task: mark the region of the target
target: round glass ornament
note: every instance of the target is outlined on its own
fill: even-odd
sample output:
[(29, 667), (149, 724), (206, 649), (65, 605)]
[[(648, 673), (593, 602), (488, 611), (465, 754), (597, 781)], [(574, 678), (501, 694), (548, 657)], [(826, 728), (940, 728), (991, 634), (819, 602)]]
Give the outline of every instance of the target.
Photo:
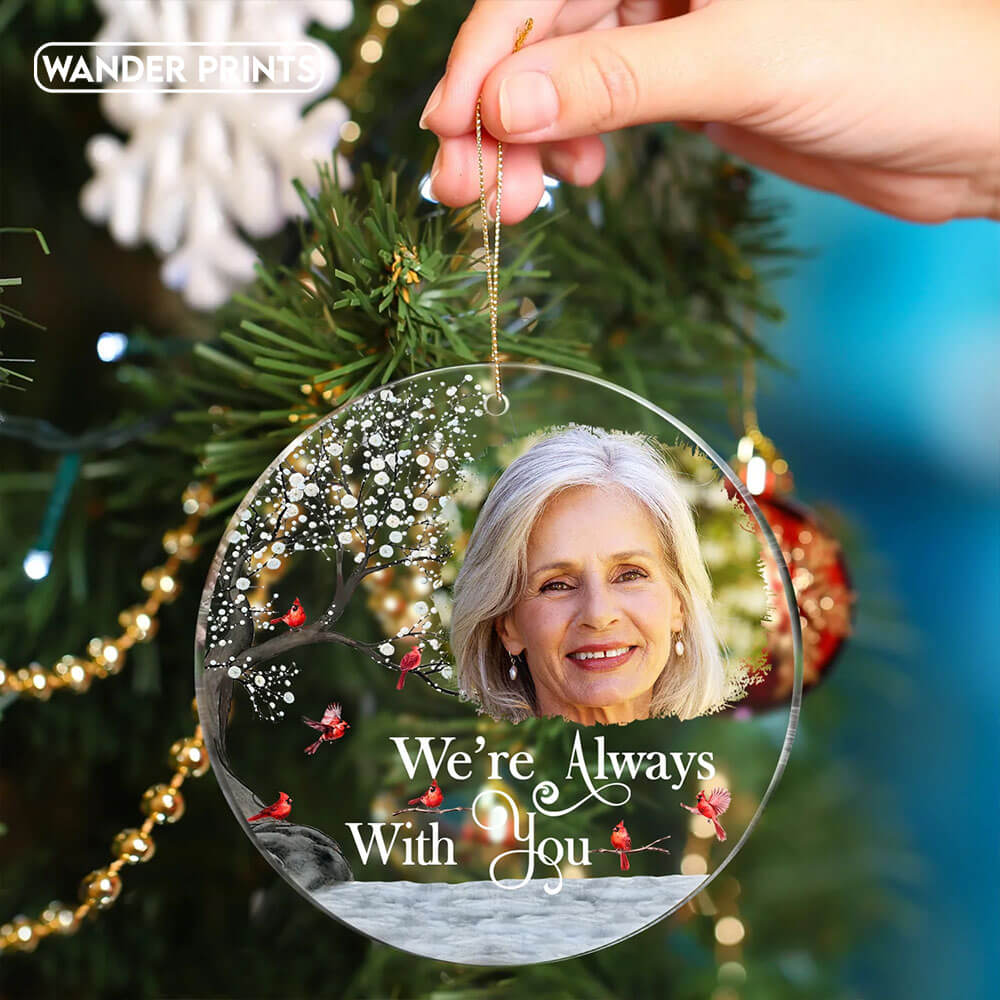
[[(427, 372), (372, 390), (329, 414), (285, 448), (247, 494), (223, 535), (204, 589), (196, 635), (196, 684), (201, 724), (215, 775), (240, 824), (275, 870), (312, 903), (361, 933), (414, 954), (474, 965), (517, 965), (572, 957), (611, 945), (662, 919), (709, 886), (745, 842), (783, 772), (796, 731), (802, 685), (802, 642), (792, 585), (775, 537), (743, 483), (711, 448), (680, 421), (635, 394), (597, 378), (542, 365), (503, 364), (506, 407), (495, 406), (492, 365), (481, 364)], [(743, 720), (726, 711), (761, 674), (768, 623), (779, 612), (790, 621), (795, 670), (786, 719)]]

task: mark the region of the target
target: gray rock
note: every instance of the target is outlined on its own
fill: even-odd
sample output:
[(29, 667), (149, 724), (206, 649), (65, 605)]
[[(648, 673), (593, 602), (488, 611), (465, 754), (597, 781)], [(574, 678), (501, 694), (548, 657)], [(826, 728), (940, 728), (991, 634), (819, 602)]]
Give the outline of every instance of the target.
[(287, 877), (309, 892), (316, 893), (330, 886), (352, 880), (353, 874), (338, 843), (314, 828), (292, 824), (281, 820), (265, 820), (255, 821), (252, 827), (254, 837), (263, 848), (279, 862)]
[[(406, 951), (439, 960), (476, 965), (520, 965), (568, 958), (600, 948), (629, 936), (673, 911), (705, 881), (705, 876), (670, 875), (666, 876), (625, 876), (564, 880), (560, 893), (550, 896), (543, 890), (549, 879), (535, 879), (515, 890), (505, 890), (488, 881), (462, 883), (350, 882), (326, 888), (314, 895), (317, 904), (363, 934)], [(502, 880), (503, 885), (517, 886), (517, 880)]]

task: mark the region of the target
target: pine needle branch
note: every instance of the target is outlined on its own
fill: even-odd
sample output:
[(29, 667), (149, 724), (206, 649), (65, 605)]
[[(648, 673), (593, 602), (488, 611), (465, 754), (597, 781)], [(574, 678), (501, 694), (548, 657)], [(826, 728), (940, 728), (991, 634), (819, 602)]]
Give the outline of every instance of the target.
[[(295, 267), (258, 267), (258, 282), (250, 292), (234, 297), (235, 322), (212, 344), (199, 344), (193, 351), (199, 367), (186, 386), (207, 405), (180, 413), (179, 420), (192, 430), (202, 429), (199, 473), (213, 475), (220, 484), (251, 483), (282, 445), (334, 408), (369, 388), (421, 370), (485, 361), (489, 356), (488, 305), (477, 234), (468, 226), (466, 212), (448, 212), (423, 202), (415, 189), (402, 198), (397, 172), (390, 170), (380, 179), (366, 166), (355, 192), (342, 189), (335, 164), (323, 168), (315, 196), (296, 185), (306, 214), (300, 230), (301, 250)], [(523, 225), (509, 240), (512, 260), (500, 270), (505, 297), (501, 311), (500, 351), (512, 358), (538, 360), (593, 373), (599, 369), (588, 357), (589, 345), (566, 328), (540, 334), (538, 320), (547, 313), (532, 300), (547, 294), (553, 310), (561, 307), (569, 288), (551, 287), (550, 274), (538, 266), (549, 217)], [(258, 401), (256, 412), (246, 405), (247, 397)]]

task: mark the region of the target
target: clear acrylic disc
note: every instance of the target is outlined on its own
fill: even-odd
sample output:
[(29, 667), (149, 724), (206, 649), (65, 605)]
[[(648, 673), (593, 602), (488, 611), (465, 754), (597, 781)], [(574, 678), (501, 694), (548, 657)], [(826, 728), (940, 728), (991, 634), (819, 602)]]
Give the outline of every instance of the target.
[[(566, 958), (610, 945), (667, 916), (711, 882), (748, 837), (783, 771), (795, 732), (802, 686), (802, 649), (794, 592), (774, 537), (744, 486), (715, 452), (682, 423), (642, 398), (602, 380), (545, 365), (503, 365), (506, 410), (492, 415), (493, 367), (475, 364), (416, 375), (371, 391), (330, 414), (285, 448), (247, 494), (223, 535), (204, 590), (196, 636), (196, 682), (201, 723), (216, 777), (241, 826), (281, 877), (323, 911), (375, 939), (431, 958), (478, 965), (512, 965)], [(737, 704), (766, 668), (764, 620), (780, 607), (791, 622), (796, 674), (786, 716), (751, 724)], [(771, 590), (761, 570), (768, 551), (779, 566), (780, 592)]]

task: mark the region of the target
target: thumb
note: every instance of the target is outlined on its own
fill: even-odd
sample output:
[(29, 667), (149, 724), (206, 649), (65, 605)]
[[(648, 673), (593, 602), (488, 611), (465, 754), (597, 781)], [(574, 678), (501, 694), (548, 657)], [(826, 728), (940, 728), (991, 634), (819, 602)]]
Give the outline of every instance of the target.
[(650, 24), (596, 30), (552, 38), (528, 46), (502, 60), (488, 75), (483, 86), (483, 117), (486, 127), (498, 140), (535, 143), (598, 134), (641, 123), (680, 120), (734, 122), (759, 104), (761, 75), (754, 73), (753, 25), (759, 23), (749, 16), (751, 4), (725, 3)]

